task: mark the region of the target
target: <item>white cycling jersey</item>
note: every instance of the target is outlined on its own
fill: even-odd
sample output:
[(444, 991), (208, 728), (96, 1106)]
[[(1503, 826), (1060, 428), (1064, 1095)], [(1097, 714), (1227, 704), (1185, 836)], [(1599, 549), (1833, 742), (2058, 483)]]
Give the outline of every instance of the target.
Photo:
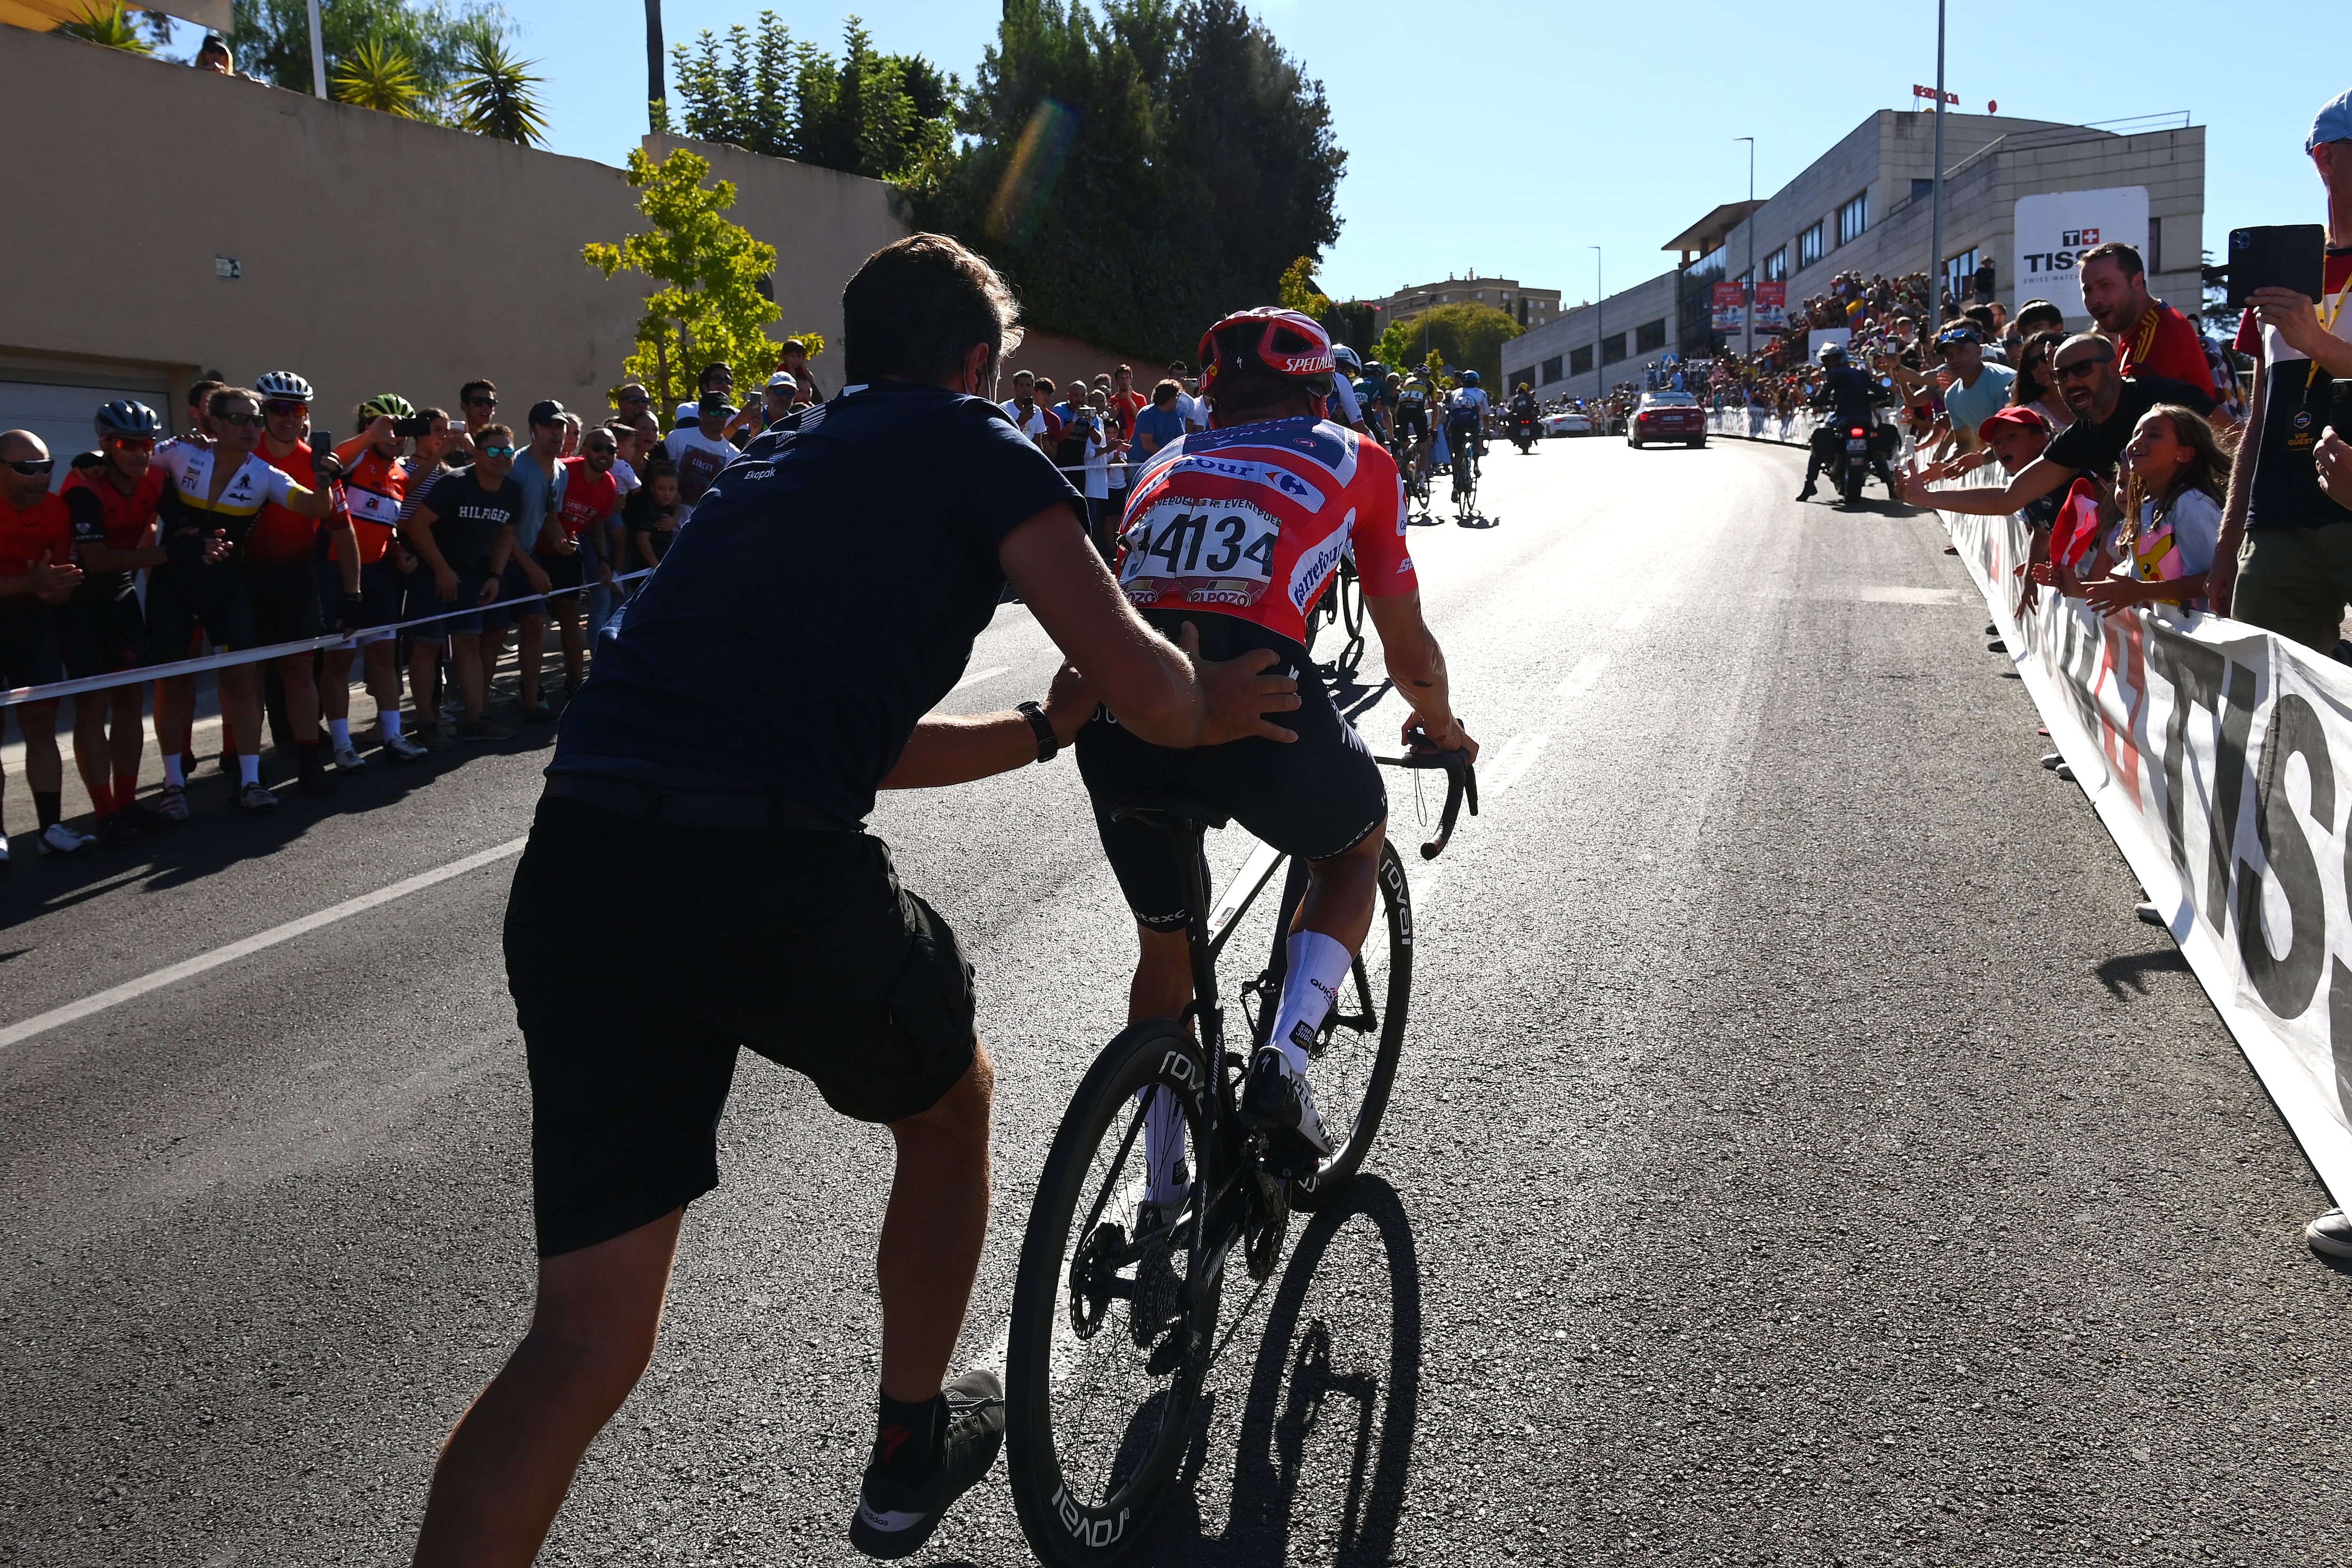
[(1362, 422), (1360, 405), (1352, 386), (1343, 374), (1333, 377), (1333, 401), (1339, 416), (1339, 423), (1352, 426)]
[(1463, 387), (1455, 390), (1451, 395), (1448, 405), (1449, 422), (1482, 421), (1491, 406), (1482, 387)]

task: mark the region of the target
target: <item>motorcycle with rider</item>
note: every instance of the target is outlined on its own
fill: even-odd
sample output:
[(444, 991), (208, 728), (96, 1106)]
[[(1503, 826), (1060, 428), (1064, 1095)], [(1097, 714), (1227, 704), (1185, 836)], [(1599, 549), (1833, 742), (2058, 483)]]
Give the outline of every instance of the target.
[(1876, 406), (1890, 395), (1876, 379), (1850, 364), (1843, 344), (1825, 343), (1817, 354), (1822, 374), (1811, 405), (1825, 416), (1812, 434), (1806, 479), (1795, 500), (1801, 502), (1813, 497), (1818, 479), (1826, 469), (1843, 505), (1859, 504), (1865, 478), (1875, 473), (1893, 500), (1898, 492), (1890, 467), (1899, 443), (1895, 428), (1880, 420)]
[(1521, 382), (1507, 407), (1510, 428), (1510, 437), (1522, 455), (1529, 454), (1540, 433), (1540, 406), (1528, 383)]

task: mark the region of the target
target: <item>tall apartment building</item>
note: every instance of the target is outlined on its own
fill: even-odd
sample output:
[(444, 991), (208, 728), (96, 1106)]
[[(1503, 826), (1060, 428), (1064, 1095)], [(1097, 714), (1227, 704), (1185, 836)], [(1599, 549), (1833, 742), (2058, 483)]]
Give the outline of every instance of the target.
[(1554, 321), (1560, 310), (1560, 290), (1523, 286), (1516, 279), (1478, 276), (1474, 271), (1465, 277), (1401, 289), (1385, 298), (1372, 301), (1375, 332), (1384, 330), (1391, 322), (1438, 305), (1463, 302), (1488, 303), (1508, 313), (1524, 327), (1535, 327)]

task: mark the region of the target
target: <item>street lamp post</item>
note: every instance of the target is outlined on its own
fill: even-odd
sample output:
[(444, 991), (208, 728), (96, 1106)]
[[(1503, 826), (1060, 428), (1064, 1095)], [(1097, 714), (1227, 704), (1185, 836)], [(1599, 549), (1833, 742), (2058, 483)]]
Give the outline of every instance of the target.
[(1596, 275), (1595, 316), (1596, 338), (1594, 352), (1596, 376), (1596, 402), (1605, 400), (1605, 349), (1601, 336), (1603, 329), (1603, 288), (1601, 280), (1601, 246), (1588, 247), (1595, 252)]
[(1943, 208), (1941, 182), (1945, 161), (1945, 0), (1937, 0), (1937, 21), (1933, 181), (1932, 184), (1930, 291), (1928, 310), (1932, 327), (1940, 327), (1943, 317)]
[(1753, 359), (1754, 321), (1758, 279), (1755, 272), (1753, 210), (1755, 181), (1755, 139), (1751, 137), (1734, 138), (1749, 145), (1748, 199), (1750, 209), (1744, 221), (1748, 230), (1748, 265), (1743, 294), (1744, 357)]

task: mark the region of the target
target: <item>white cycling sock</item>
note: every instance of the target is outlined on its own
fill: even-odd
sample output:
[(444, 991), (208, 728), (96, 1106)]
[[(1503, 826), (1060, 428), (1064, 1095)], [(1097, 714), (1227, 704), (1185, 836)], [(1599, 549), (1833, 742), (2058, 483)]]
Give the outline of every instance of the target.
[(258, 784), (259, 757), (257, 753), (238, 753), (237, 760), (241, 786), (247, 786)]
[(1268, 1043), (1281, 1049), (1296, 1072), (1305, 1074), (1308, 1062), (1308, 1047), (1320, 1031), (1326, 1017), (1339, 1001), (1340, 990), (1351, 968), (1354, 954), (1336, 939), (1319, 932), (1302, 931), (1292, 933), (1286, 943), (1287, 967), (1280, 1005)]
[(184, 788), (184, 782), (181, 754), (176, 752), (171, 752), (164, 755), (162, 760), (164, 781), (167, 785)]
[(398, 707), (379, 710), (379, 721), (387, 741), (401, 739), (403, 732), (403, 722)]
[(1148, 1089), (1141, 1093), (1147, 1098), (1144, 1134), (1148, 1202), (1171, 1205), (1181, 1202), (1190, 1184), (1185, 1157), (1187, 1150), (1186, 1127), (1180, 1104), (1174, 1093)]
[(327, 723), (333, 746), (339, 749), (347, 749), (350, 745), (349, 720), (345, 719), (328, 719)]

